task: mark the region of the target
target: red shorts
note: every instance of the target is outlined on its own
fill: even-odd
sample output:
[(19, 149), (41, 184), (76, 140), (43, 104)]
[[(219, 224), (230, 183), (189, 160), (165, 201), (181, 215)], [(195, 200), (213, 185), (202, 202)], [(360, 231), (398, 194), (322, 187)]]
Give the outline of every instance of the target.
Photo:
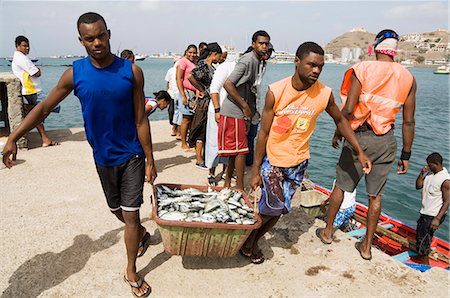
[(246, 124), (244, 120), (221, 115), (220, 118), (218, 128), (218, 156), (231, 156), (241, 154), (245, 154), (249, 153), (247, 136), (246, 129)]

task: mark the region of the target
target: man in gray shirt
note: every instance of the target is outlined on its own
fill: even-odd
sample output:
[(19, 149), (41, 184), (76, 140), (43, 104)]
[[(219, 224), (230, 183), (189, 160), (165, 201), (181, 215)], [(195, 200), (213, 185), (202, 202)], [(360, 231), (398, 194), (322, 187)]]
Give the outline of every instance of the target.
[(231, 177), (235, 167), (236, 169), (236, 188), (244, 189), (243, 180), (244, 182), (245, 159), (248, 149), (248, 144), (247, 135), (251, 120), (256, 110), (256, 97), (257, 89), (255, 83), (258, 78), (259, 66), (261, 61), (269, 49), (270, 37), (266, 31), (261, 30), (254, 33), (252, 37), (252, 43), (253, 51), (243, 55), (238, 61), (235, 68), (226, 81), (224, 87), (228, 94), (221, 107), (219, 125), (219, 156), (230, 156), (224, 187), (229, 187), (231, 183)]

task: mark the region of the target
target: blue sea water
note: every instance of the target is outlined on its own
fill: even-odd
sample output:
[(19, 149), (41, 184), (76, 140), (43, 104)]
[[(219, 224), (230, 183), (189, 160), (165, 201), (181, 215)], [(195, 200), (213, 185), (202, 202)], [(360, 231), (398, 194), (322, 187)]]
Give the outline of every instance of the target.
[[(449, 131), (449, 76), (441, 75), (434, 75), (431, 68), (409, 68), (417, 80), (416, 131), (409, 171), (406, 175), (397, 175), (394, 165), (389, 176), (382, 204), (383, 212), (396, 218), (407, 224), (415, 227), (421, 205), (421, 191), (415, 190), (415, 180), (420, 170), (425, 164), (425, 158), (431, 153), (437, 151), (444, 157), (444, 166), (449, 167), (450, 152)], [(331, 139), (335, 129), (334, 123), (328, 114), (324, 113), (318, 117), (316, 129), (310, 141), (311, 151), (311, 157), (308, 168), (309, 175), (315, 183), (330, 188), (335, 175), (335, 165), (341, 151), (331, 148)], [(51, 129), (79, 127), (83, 126), (79, 101), (72, 93), (61, 103), (61, 114), (51, 114), (46, 121), (46, 128)], [(164, 79), (166, 72), (172, 65), (172, 60), (154, 59), (147, 59), (136, 63), (143, 69), (145, 78), (145, 93), (148, 94), (165, 89), (166, 83)], [(42, 71), (41, 83), (44, 91), (48, 93), (74, 59), (57, 59), (41, 58), (38, 62)], [(339, 102), (339, 89), (344, 73), (348, 67), (344, 65), (326, 64), (319, 80), (332, 88), (337, 102)], [(269, 64), (263, 82), (263, 90), (267, 90), (267, 85), (292, 74), (294, 69), (293, 64)], [(402, 148), (401, 129), (402, 113), (398, 113), (395, 133), (398, 144), (398, 157)], [(449, 215), (436, 233), (440, 237), (449, 240)], [(362, 203), (368, 204), (363, 180), (357, 190), (357, 200)], [(150, 120), (159, 120), (168, 119), (167, 112), (158, 110)], [(7, 61), (3, 59), (0, 63), (0, 72), (10, 71)]]

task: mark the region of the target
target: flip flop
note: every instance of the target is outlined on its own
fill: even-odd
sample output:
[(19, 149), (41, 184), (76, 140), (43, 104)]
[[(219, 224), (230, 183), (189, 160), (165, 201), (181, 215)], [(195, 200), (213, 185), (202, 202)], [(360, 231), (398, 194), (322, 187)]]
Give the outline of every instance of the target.
[(322, 236), (320, 232), (324, 229), (323, 228), (320, 228), (316, 229), (316, 235), (321, 241), (323, 243), (327, 245), (333, 244), (332, 243), (332, 241), (326, 241)]
[(251, 252), (245, 252), (245, 251), (242, 247), (239, 251), (239, 252), (242, 256), (247, 258), (251, 258), (252, 254)]
[(140, 253), (136, 256), (139, 257), (140, 257), (144, 255), (148, 248), (150, 244), (150, 235), (147, 231), (144, 236), (140, 242), (139, 244), (139, 248), (137, 249), (142, 249)]
[(366, 257), (362, 255), (361, 246), (362, 242), (360, 241), (358, 242), (356, 242), (355, 245), (356, 250), (358, 251), (361, 257), (365, 260), (366, 260), (370, 261), (372, 258), (372, 257), (371, 253), (369, 257)]
[(49, 144), (42, 144), (42, 147), (47, 147), (60, 145), (60, 143), (52, 140)]
[(254, 264), (260, 264), (264, 262), (265, 260), (264, 256), (261, 250), (260, 249), (257, 253), (253, 253), (250, 258), (251, 262)]
[[(139, 289), (145, 281), (139, 276), (139, 279), (136, 281), (131, 281), (126, 278), (126, 274), (124, 274), (123, 279), (124, 277), (124, 282), (128, 284), (130, 287)], [(139, 298), (144, 297), (146, 297), (150, 295), (152, 289), (150, 285), (149, 286), (148, 291), (142, 295), (141, 296), (135, 295), (137, 294), (133, 291), (131, 291), (134, 296)]]

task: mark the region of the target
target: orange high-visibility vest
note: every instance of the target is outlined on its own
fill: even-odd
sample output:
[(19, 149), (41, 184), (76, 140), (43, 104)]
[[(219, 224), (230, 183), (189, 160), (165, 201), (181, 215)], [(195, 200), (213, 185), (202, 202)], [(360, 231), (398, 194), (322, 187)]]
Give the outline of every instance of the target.
[(400, 110), (407, 98), (411, 89), (413, 81), (413, 77), (411, 73), (402, 66), (396, 62), (374, 61), (364, 61), (354, 65), (345, 73), (343, 82), (341, 87), (340, 94), (342, 101), (342, 106), (344, 106), (346, 101), (351, 82), (351, 76), (354, 72), (362, 86), (358, 102), (353, 111), (353, 118), (348, 121), (354, 131), (366, 121), (372, 128), (375, 134), (382, 135), (388, 132), (392, 127), (395, 122), (395, 116)]
[(292, 87), (292, 77), (288, 77), (269, 86), (270, 91), (274, 94), (275, 101), (273, 109), (275, 115), (274, 116), (266, 147), (266, 153), (271, 165), (281, 167), (291, 167), (296, 166), (310, 157), (309, 146), (309, 139), (313, 133), (318, 115), (326, 109), (331, 93), (331, 89), (317, 80), (310, 88), (302, 91), (298, 91)]

